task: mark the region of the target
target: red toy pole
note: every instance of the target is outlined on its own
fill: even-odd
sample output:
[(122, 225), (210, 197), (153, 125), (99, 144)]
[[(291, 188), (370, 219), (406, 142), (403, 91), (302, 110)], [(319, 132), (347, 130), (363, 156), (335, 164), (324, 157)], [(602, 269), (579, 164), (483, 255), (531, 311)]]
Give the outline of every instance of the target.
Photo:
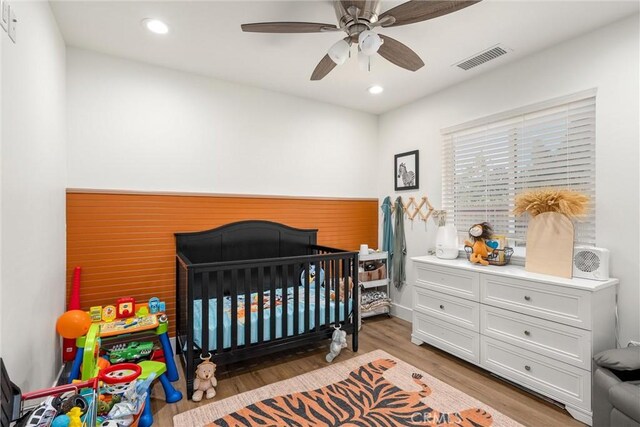
[[(69, 302), (67, 310), (73, 310), (80, 309), (80, 281), (81, 267), (75, 267), (74, 271), (73, 278), (71, 293)], [(68, 339), (64, 338), (63, 341), (63, 360), (65, 362), (74, 360), (76, 347), (75, 344), (75, 339)]]

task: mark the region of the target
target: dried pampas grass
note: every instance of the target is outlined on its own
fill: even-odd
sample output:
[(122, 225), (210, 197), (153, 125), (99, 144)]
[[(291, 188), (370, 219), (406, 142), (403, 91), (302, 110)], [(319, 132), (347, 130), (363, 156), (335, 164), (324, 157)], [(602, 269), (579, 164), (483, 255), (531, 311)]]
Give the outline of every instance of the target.
[(557, 212), (565, 215), (571, 219), (582, 217), (586, 214), (589, 197), (581, 193), (575, 191), (555, 188), (541, 188), (516, 195), (515, 202), (514, 214), (521, 215), (527, 212), (533, 217), (546, 212)]

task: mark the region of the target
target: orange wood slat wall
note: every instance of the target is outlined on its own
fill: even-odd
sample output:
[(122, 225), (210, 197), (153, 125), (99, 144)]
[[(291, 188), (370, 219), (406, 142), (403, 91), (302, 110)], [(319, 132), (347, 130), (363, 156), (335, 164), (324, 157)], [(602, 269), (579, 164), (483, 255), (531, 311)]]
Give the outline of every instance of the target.
[(378, 202), (374, 199), (323, 199), (282, 197), (150, 194), (136, 194), (69, 191), (67, 195), (67, 302), (69, 297), (74, 266), (82, 266), (80, 297), (82, 308), (88, 310), (89, 306), (114, 304), (118, 297), (129, 296), (145, 302), (154, 295), (166, 302), (170, 321), (170, 334), (174, 335), (173, 321), (175, 313), (175, 246), (173, 233), (204, 230), (240, 220), (260, 219), (280, 222), (297, 228), (318, 228), (318, 244), (356, 251), (362, 242), (377, 248), (378, 236)]

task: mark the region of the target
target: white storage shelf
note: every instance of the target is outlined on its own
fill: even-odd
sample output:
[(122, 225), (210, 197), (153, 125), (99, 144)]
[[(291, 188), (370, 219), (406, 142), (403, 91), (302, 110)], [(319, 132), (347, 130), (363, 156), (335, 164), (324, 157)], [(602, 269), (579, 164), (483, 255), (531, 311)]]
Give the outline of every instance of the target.
[(443, 260), (429, 256), (413, 258), (416, 279), (413, 288), (413, 323), (412, 342), (418, 345), (428, 343), (520, 385), (562, 403), (573, 417), (591, 425), (591, 359), (595, 353), (615, 347), (615, 300), (617, 280), (598, 281), (558, 278), (551, 276), (526, 272), (523, 267), (513, 266), (498, 267), (474, 265), (465, 260)]
[[(375, 252), (367, 255), (359, 255), (359, 261), (358, 259), (359, 268), (364, 268), (365, 264), (372, 262), (375, 262), (384, 264), (385, 276), (384, 278), (372, 280), (359, 280), (360, 286), (365, 290), (376, 290), (385, 292), (389, 298), (389, 279), (388, 256), (387, 252)], [(383, 314), (390, 314), (390, 307), (386, 306), (382, 306), (369, 310), (365, 310), (360, 306), (360, 318), (366, 318)]]

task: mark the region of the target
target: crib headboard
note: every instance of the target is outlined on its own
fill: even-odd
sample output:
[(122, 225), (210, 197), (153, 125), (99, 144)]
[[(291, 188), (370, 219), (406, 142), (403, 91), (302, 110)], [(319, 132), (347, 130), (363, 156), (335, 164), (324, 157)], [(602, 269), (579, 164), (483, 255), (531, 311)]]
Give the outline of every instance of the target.
[(206, 231), (183, 233), (175, 233), (176, 243), (176, 252), (189, 264), (195, 264), (230, 261), (310, 255), (311, 251), (310, 245), (317, 245), (317, 229), (299, 229), (275, 222), (255, 220), (232, 223)]

